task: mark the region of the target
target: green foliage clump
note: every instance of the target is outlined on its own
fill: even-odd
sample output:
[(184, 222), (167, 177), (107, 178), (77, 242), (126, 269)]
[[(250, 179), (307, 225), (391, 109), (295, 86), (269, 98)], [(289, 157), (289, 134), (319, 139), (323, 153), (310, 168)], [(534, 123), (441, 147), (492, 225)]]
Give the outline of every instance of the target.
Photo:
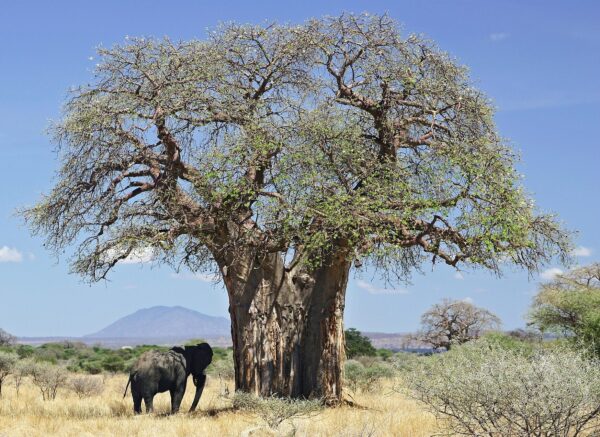
[(415, 353), (405, 352), (399, 352), (390, 357), (389, 361), (397, 371), (401, 372), (405, 372), (414, 370), (418, 365), (421, 360), (426, 358)]
[(505, 350), (517, 352), (527, 356), (533, 355), (534, 351), (539, 350), (541, 346), (541, 342), (537, 341), (525, 340), (519, 338), (502, 332), (491, 332), (486, 334), (483, 338), (491, 347), (498, 348)]
[(353, 358), (359, 356), (377, 356), (377, 350), (373, 347), (369, 338), (361, 334), (362, 333), (354, 328), (350, 328), (345, 331), (345, 338), (346, 354), (348, 358)]
[(18, 355), (13, 353), (0, 351), (0, 397), (2, 394), (2, 385), (4, 381), (7, 376), (13, 373), (16, 364), (18, 360)]
[(600, 431), (598, 422), (600, 399), (600, 362), (586, 358), (583, 354), (567, 349), (538, 349), (530, 353), (496, 338), (478, 340), (453, 349), (449, 352), (432, 356), (425, 360), (407, 377), (407, 382), (413, 396), (422, 402), (442, 421), (451, 435), (520, 436), (575, 436), (587, 433), (594, 435)]
[(533, 325), (537, 326), (541, 331), (552, 332), (566, 335), (571, 342), (590, 351), (600, 358), (600, 263), (596, 263), (589, 266), (578, 268), (564, 274), (559, 275), (550, 282), (542, 284), (534, 300), (529, 317)]
[(373, 391), (379, 388), (383, 380), (393, 378), (396, 374), (392, 365), (377, 359), (360, 360), (360, 356), (359, 359), (350, 360), (346, 361), (344, 369), (344, 377), (346, 382), (350, 387), (354, 391), (360, 390), (365, 391)]
[(394, 354), (391, 350), (383, 348), (380, 348), (376, 350), (376, 355), (386, 361), (392, 358)]

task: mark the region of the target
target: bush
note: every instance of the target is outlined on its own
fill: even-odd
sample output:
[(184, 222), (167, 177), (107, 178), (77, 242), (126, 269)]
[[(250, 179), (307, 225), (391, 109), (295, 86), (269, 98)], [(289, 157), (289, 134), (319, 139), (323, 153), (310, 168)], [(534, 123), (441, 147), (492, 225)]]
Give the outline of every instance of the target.
[(75, 392), (80, 399), (82, 398), (99, 395), (103, 392), (104, 388), (104, 381), (102, 377), (94, 376), (89, 376), (84, 375), (80, 376), (76, 376), (71, 378), (69, 382), (69, 388), (74, 392)]
[(404, 372), (411, 371), (415, 369), (419, 364), (419, 362), (426, 358), (415, 353), (405, 352), (399, 352), (395, 354), (388, 360), (397, 371)]
[(125, 362), (121, 357), (113, 355), (108, 355), (102, 359), (101, 364), (101, 368), (109, 372), (124, 372), (126, 368)]
[(4, 381), (7, 376), (13, 373), (16, 364), (18, 360), (18, 355), (14, 353), (0, 351), (0, 397), (2, 394), (2, 385)]
[(31, 366), (28, 371), (32, 378), (33, 383), (40, 389), (44, 400), (52, 400), (56, 398), (58, 389), (64, 386), (67, 380), (67, 372), (65, 368), (47, 363), (43, 362), (44, 363), (36, 363)]
[(323, 407), (322, 401), (317, 399), (313, 400), (301, 400), (275, 397), (261, 398), (248, 393), (238, 392), (234, 395), (233, 404), (234, 408), (251, 412), (257, 415), (266, 423), (269, 428), (277, 429), (284, 421), (303, 416), (308, 416), (320, 411)]
[(527, 355), (521, 351), (502, 348), (484, 339), (458, 348), (453, 351), (423, 360), (416, 370), (409, 375), (408, 384), (414, 397), (426, 404), (437, 417), (441, 419), (452, 435), (502, 436), (575, 436), (599, 430), (597, 419), (600, 408), (600, 363), (586, 359), (582, 354), (565, 349), (552, 351), (542, 350)]
[(364, 370), (364, 365), (358, 361), (354, 360), (348, 360), (345, 362), (344, 373), (344, 377), (346, 382), (353, 391), (357, 391), (358, 386), (361, 381)]
[(354, 392), (358, 389), (365, 391), (373, 391), (380, 388), (382, 380), (394, 377), (395, 373), (393, 367), (386, 363), (379, 361), (371, 361), (365, 360), (366, 364), (358, 360), (348, 360), (345, 364), (345, 380)]
[(376, 350), (377, 356), (381, 358), (386, 361), (390, 359), (394, 354), (391, 350), (383, 348), (381, 348)]
[(531, 355), (536, 351), (540, 349), (541, 342), (537, 342), (532, 340), (526, 340), (512, 335), (499, 332), (489, 332), (484, 337), (485, 341), (493, 347), (521, 353), (525, 355)]

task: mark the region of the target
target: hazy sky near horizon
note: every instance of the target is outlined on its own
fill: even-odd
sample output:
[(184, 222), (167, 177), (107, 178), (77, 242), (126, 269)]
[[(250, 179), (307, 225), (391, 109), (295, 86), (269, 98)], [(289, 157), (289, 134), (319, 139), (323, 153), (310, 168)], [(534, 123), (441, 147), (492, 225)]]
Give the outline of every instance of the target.
[[(556, 212), (567, 228), (578, 231), (575, 262), (584, 264), (600, 260), (600, 212), (598, 170), (600, 162), (600, 139), (593, 134), (600, 122), (600, 1), (535, 1), (507, 0), (485, 1), (301, 1), (137, 1), (109, 0), (101, 1), (4, 1), (1, 8), (0, 48), (0, 327), (19, 336), (81, 335), (93, 332), (137, 309), (157, 305), (181, 305), (211, 315), (227, 315), (226, 291), (204, 276), (143, 264), (120, 264), (108, 281), (88, 286), (70, 272), (66, 258), (56, 259), (42, 247), (42, 240), (33, 237), (14, 214), (15, 208), (32, 204), (51, 187), (58, 162), (49, 139), (44, 132), (49, 120), (58, 118), (69, 87), (90, 81), (96, 60), (95, 47), (123, 43), (126, 36), (169, 37), (174, 40), (205, 37), (206, 30), (223, 21), (260, 23), (273, 21), (298, 23), (312, 17), (350, 12), (387, 13), (403, 25), (405, 33), (422, 33), (469, 67), (474, 83), (492, 98), (498, 109), (496, 120), (500, 131), (521, 153), (520, 172), (525, 175), (524, 184), (541, 210)], [(373, 275), (353, 276), (348, 287), (345, 325), (368, 331), (398, 332), (416, 330), (421, 312), (444, 297), (470, 300), (499, 314), (506, 328), (523, 327), (525, 314), (538, 283), (564, 267), (553, 263), (530, 279), (526, 272), (510, 270), (500, 279), (483, 272), (458, 272), (442, 265), (415, 273), (410, 283), (386, 287)]]

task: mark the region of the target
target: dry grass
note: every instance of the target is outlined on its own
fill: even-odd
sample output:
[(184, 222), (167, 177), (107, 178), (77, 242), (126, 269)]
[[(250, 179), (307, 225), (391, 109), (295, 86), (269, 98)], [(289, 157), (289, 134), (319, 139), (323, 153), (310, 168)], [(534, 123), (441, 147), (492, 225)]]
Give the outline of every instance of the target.
[[(218, 380), (209, 377), (198, 411), (193, 414), (182, 413), (172, 416), (167, 414), (170, 403), (168, 393), (159, 394), (155, 399), (155, 415), (133, 416), (131, 396), (122, 399), (127, 377), (121, 375), (106, 378), (106, 387), (101, 395), (79, 400), (76, 394), (65, 389), (60, 390), (55, 401), (43, 401), (40, 391), (28, 380), (23, 383), (18, 397), (11, 381), (3, 386), (3, 396), (0, 400), (0, 437), (71, 436), (149, 436), (250, 435), (255, 436), (292, 435), (295, 427), (296, 436), (409, 436), (414, 437), (430, 435), (435, 428), (435, 419), (413, 402), (391, 390), (391, 382), (376, 394), (357, 394), (354, 400), (364, 408), (345, 407), (326, 410), (308, 418), (300, 418), (284, 423), (275, 431), (267, 429), (257, 416), (232, 410), (230, 400), (219, 395), (220, 389)], [(181, 409), (189, 408), (193, 397), (193, 385), (190, 385)]]

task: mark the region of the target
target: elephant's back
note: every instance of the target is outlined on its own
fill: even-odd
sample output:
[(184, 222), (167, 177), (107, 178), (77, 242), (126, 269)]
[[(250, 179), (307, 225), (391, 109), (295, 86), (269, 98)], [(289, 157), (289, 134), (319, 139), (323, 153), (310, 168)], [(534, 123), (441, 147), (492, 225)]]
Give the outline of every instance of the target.
[(173, 382), (186, 377), (186, 366), (184, 357), (171, 351), (167, 352), (152, 350), (146, 352), (141, 355), (132, 367), (131, 371), (132, 381), (140, 380), (149, 381), (154, 381), (157, 385), (156, 389), (161, 392), (169, 389)]
[(170, 358), (167, 353), (159, 351), (154, 350), (150, 350), (143, 353), (136, 361), (133, 365), (131, 371), (132, 374), (137, 374), (144, 373), (150, 370), (155, 369), (162, 369), (171, 367), (172, 363)]

